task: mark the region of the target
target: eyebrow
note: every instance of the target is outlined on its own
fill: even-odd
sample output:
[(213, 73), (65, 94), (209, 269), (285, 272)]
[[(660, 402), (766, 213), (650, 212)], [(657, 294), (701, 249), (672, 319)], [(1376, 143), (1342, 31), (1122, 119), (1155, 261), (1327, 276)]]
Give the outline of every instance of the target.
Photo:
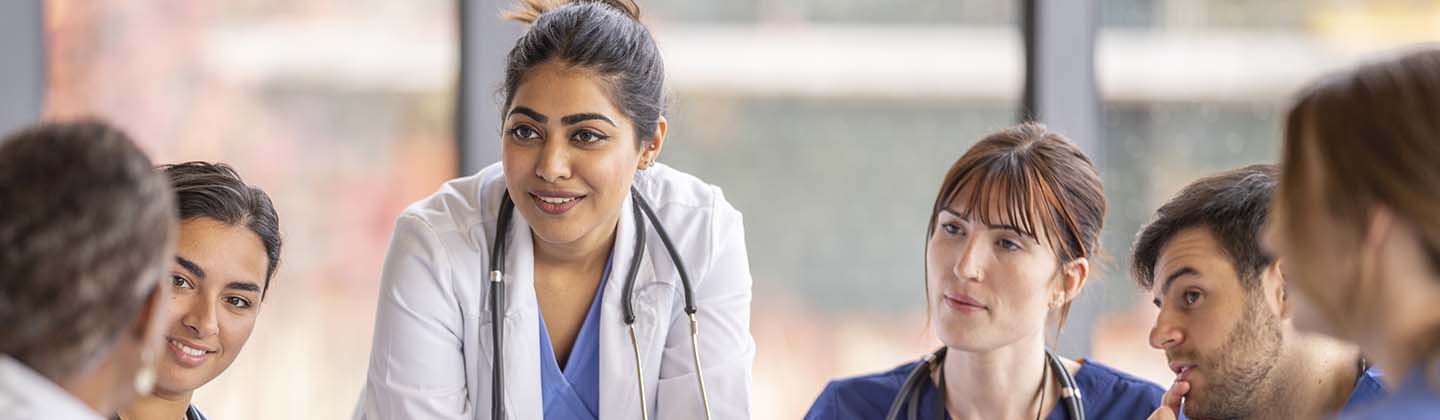
[(1170, 287), (1177, 278), (1187, 275), (1199, 275), (1198, 271), (1189, 266), (1185, 266), (1177, 270), (1166, 276), (1162, 284), (1161, 289), (1162, 295), (1167, 294)]
[(583, 121), (594, 120), (601, 120), (613, 126), (617, 125), (610, 119), (602, 114), (594, 113), (581, 113), (564, 116), (560, 119), (563, 125), (572, 125)]
[(228, 283), (225, 287), (225, 289), (235, 289), (244, 291), (255, 292), (257, 293), (260, 292), (260, 287), (254, 282), (233, 281)]
[[(1002, 224), (990, 224), (988, 223), (984, 225), (990, 229), (999, 229), (1011, 231), (1019, 235), (1033, 239), (1038, 242), (1038, 238), (1035, 235), (1026, 233), (1017, 227), (1012, 225)], [(948, 213), (957, 218), (964, 220), (968, 220), (969, 219), (958, 212), (949, 208), (942, 208), (942, 211)]]
[(547, 122), (549, 118), (546, 116), (524, 106), (517, 106), (508, 113), (507, 117), (516, 113), (525, 115), (538, 122), (543, 124)]
[(197, 277), (202, 279), (206, 277), (205, 271), (197, 264), (182, 257), (177, 255), (175, 259), (178, 264), (188, 271), (192, 272)]

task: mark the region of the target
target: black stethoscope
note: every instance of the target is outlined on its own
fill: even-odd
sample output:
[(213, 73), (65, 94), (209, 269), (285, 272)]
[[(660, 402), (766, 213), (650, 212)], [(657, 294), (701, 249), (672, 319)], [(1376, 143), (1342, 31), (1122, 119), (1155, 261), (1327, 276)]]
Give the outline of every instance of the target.
[[(921, 401), (922, 389), (931, 371), (942, 364), (947, 348), (943, 347), (933, 353), (929, 354), (913, 369), (901, 387), (899, 392), (889, 408), (886, 420), (898, 420), (901, 409), (908, 406), (907, 419), (919, 419), (918, 412)], [(1057, 373), (1056, 377), (1060, 390), (1060, 398), (1072, 420), (1085, 420), (1084, 411), (1078, 386), (1074, 378), (1063, 364), (1060, 358), (1047, 349), (1045, 352), (1047, 369)], [(938, 405), (939, 414), (937, 419), (946, 419), (944, 402)], [(943, 392), (944, 382), (942, 373), (938, 392)]]
[[(634, 213), (636, 238), (634, 250), (623, 289), (622, 303), (625, 323), (628, 327), (635, 359), (635, 370), (639, 391), (642, 419), (648, 419), (642, 363), (635, 326), (636, 317), (634, 313), (632, 298), (635, 280), (638, 274), (646, 242), (645, 219), (649, 219), (651, 225), (659, 236), (678, 272), (683, 288), (685, 304), (684, 310), (689, 319), (690, 335), (698, 385), (706, 419), (710, 419), (710, 409), (700, 361), (698, 345), (698, 325), (695, 314), (698, 310), (695, 303), (691, 283), (682, 261), (670, 238), (649, 204), (632, 185), (631, 192)], [(492, 385), (492, 419), (504, 419), (502, 353), (502, 331), (503, 277), (510, 219), (515, 206), (506, 190), (502, 192), (502, 200), (498, 215), (496, 235), (491, 249), (490, 300), (492, 323), (492, 341), (494, 345)]]

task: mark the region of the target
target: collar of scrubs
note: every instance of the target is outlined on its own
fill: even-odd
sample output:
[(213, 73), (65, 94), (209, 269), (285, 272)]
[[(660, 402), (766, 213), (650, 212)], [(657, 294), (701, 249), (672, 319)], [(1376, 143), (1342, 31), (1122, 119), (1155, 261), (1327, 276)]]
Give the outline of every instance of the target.
[(1434, 384), (1430, 382), (1436, 372), (1422, 367), (1416, 367), (1409, 371), (1403, 383), (1387, 397), (1354, 413), (1346, 412), (1341, 418), (1389, 419), (1412, 418), (1434, 418), (1435, 413), (1440, 412), (1440, 384)]
[(540, 366), (543, 412), (546, 420), (598, 419), (599, 407), (599, 331), (600, 309), (603, 293), (611, 271), (613, 251), (607, 261), (603, 273), (588, 311), (571, 349), (565, 369), (560, 369), (542, 313), (539, 317)]
[[(1088, 417), (1093, 417), (1098, 408), (1101, 418), (1142, 418), (1149, 414), (1158, 404), (1162, 389), (1147, 382), (1144, 388), (1136, 387), (1126, 388), (1117, 383), (1124, 380), (1116, 370), (1094, 363), (1082, 361), (1080, 369), (1075, 373), (1074, 378)], [(922, 418), (929, 418), (939, 411), (939, 397), (935, 383), (925, 380), (921, 402), (918, 412)], [(1058, 401), (1052, 410), (1044, 417), (1048, 420), (1070, 420), (1069, 412), (1063, 401)], [(948, 413), (944, 418), (949, 419)]]
[[(185, 415), (185, 420), (208, 420), (193, 404), (189, 404), (187, 408)], [(111, 416), (111, 420), (123, 420), (117, 415), (112, 417)]]
[(1343, 413), (1349, 413), (1366, 406), (1370, 403), (1381, 399), (1385, 396), (1387, 391), (1384, 387), (1380, 370), (1375, 367), (1368, 367), (1363, 374), (1359, 376), (1351, 393), (1341, 411)]
[[(921, 402), (917, 413), (923, 419), (928, 419), (931, 414), (942, 412), (940, 406), (940, 397), (937, 386), (931, 381), (927, 380), (921, 390), (922, 394)], [(1057, 400), (1056, 404), (1053, 408), (1045, 417), (1046, 420), (1068, 420), (1069, 416), (1063, 401)], [(1086, 392), (1092, 390), (1081, 389), (1082, 398), (1090, 398), (1096, 392)], [(951, 419), (947, 412), (940, 420)], [(1095, 404), (1091, 401), (1084, 401), (1085, 404)], [(1078, 382), (1080, 376), (1077, 373), (1076, 377)], [(1084, 365), (1080, 371), (1084, 372)], [(1050, 377), (1049, 380), (1054, 380), (1054, 377)]]
[(82, 402), (70, 394), (58, 385), (31, 369), (27, 365), (4, 354), (0, 354), (0, 412), (5, 419), (60, 419), (99, 420), (103, 418)]
[(186, 417), (187, 420), (208, 420), (193, 404), (187, 408)]

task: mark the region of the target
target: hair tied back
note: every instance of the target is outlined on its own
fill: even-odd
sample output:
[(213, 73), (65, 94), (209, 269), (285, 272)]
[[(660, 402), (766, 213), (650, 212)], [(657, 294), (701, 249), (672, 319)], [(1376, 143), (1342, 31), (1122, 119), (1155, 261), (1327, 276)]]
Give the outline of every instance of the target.
[(515, 6), (501, 13), (501, 17), (506, 20), (517, 22), (527, 25), (533, 24), (544, 13), (572, 3), (600, 3), (611, 7), (638, 21), (640, 17), (639, 5), (634, 0), (519, 0)]

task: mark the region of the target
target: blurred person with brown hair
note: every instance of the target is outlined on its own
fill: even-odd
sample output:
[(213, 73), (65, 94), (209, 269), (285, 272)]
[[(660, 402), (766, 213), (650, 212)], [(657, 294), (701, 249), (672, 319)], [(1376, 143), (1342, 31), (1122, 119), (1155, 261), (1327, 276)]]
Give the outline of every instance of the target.
[(153, 394), (142, 397), (115, 418), (125, 420), (204, 420), (205, 416), (191, 402), (195, 390), (214, 379), (231, 365), (250, 337), (280, 258), (281, 242), (278, 217), (268, 196), (264, 191), (246, 184), (235, 170), (228, 165), (202, 162), (163, 165), (160, 169), (174, 187), (179, 211), (178, 242), (168, 276), (171, 294), (165, 335), (166, 353), (157, 363), (157, 382)]
[(173, 255), (176, 219), (172, 189), (146, 156), (122, 131), (97, 121), (43, 123), (0, 140), (0, 419), (100, 419), (150, 392), (155, 380), (154, 364), (162, 349), (163, 321), (170, 290), (163, 285), (166, 261)]
[(1062, 358), (1046, 348), (1046, 327), (1051, 316), (1058, 316), (1057, 332), (1062, 329), (1071, 304), (1090, 278), (1107, 204), (1100, 178), (1090, 159), (1065, 137), (1038, 124), (1028, 123), (987, 135), (960, 157), (945, 175), (930, 214), (925, 257), (927, 315), (944, 346), (932, 354), (889, 371), (832, 381), (817, 398), (805, 419), (1017, 419), (1143, 418), (1159, 405), (1161, 387), (1095, 362)]
[(1164, 403), (1151, 418), (1172, 420), (1181, 414), (1191, 419), (1271, 419), (1314, 418), (1333, 412), (1355, 410), (1385, 395), (1378, 370), (1371, 368), (1355, 346), (1316, 334), (1298, 331), (1293, 320), (1309, 308), (1291, 292), (1295, 276), (1284, 271), (1290, 264), (1261, 249), (1261, 234), (1270, 215), (1270, 201), (1279, 176), (1275, 165), (1253, 165), (1206, 177), (1191, 183), (1155, 211), (1155, 217), (1139, 231), (1132, 252), (1132, 274), (1141, 287), (1151, 293), (1159, 312), (1150, 333), (1150, 346), (1164, 351), (1176, 379)]
[(1276, 215), (1269, 238), (1277, 254), (1287, 261), (1286, 272), (1294, 275), (1293, 284), (1316, 307), (1314, 323), (1320, 331), (1354, 342), (1381, 368), (1392, 394), (1355, 418), (1440, 418), (1440, 45), (1430, 43), (1324, 77), (1304, 90), (1288, 113), (1282, 157), (1281, 186), (1276, 195)]
[(660, 51), (633, 3), (618, 1), (523, 1), (509, 17), (530, 25), (509, 53), (503, 90), (501, 162), (445, 184), (437, 193), (410, 206), (398, 219), (383, 270), (368, 374), (357, 415), (373, 419), (703, 419), (745, 419), (750, 417), (751, 368), (756, 348), (749, 332), (751, 285), (741, 214), (726, 201), (719, 188), (656, 161), (667, 137), (663, 64)]

